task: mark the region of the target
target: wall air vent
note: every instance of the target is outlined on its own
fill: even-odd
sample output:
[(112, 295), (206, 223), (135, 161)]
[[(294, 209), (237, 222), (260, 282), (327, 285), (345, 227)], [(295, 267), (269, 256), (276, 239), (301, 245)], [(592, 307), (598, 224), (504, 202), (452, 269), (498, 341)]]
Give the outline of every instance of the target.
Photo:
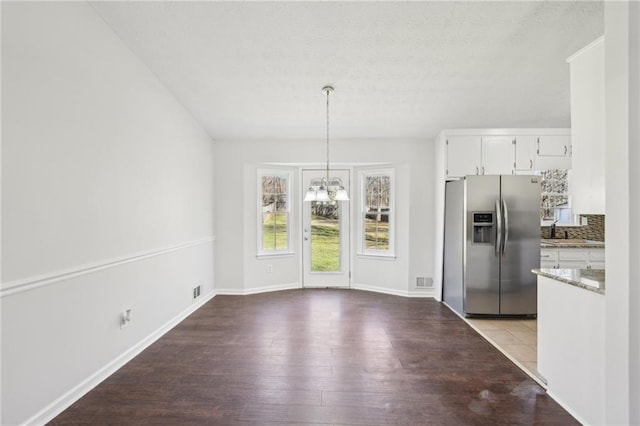
[(417, 277), (416, 280), (416, 288), (433, 288), (433, 279), (429, 277)]

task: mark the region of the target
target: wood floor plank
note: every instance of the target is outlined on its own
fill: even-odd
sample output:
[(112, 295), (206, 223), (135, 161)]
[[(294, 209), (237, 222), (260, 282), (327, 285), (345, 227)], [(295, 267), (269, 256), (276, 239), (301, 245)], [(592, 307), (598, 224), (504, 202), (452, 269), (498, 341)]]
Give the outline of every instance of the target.
[(545, 391), (446, 307), (434, 300), (412, 299), (361, 291), (318, 289), (285, 291), (245, 296), (217, 296), (53, 420), (54, 425), (86, 424), (303, 425), (444, 425), (579, 424), (547, 395)]

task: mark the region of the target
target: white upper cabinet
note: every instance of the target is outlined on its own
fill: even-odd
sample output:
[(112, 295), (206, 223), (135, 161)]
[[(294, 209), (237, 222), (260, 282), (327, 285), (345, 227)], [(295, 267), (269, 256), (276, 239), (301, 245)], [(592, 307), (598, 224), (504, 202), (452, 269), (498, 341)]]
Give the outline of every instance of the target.
[(571, 137), (569, 129), (475, 129), (463, 130), (444, 130), (438, 138), (438, 144), (439, 148), (444, 155), (444, 178), (453, 179), (471, 175), (533, 174), (538, 171), (552, 169), (571, 169)]
[(537, 138), (533, 136), (519, 136), (515, 138), (515, 154), (514, 167), (516, 172), (530, 172), (532, 173), (536, 170), (535, 165), (537, 141)]
[(468, 175), (474, 175), (481, 174), (481, 136), (453, 136), (447, 138), (446, 146), (447, 158), (446, 175), (450, 177), (462, 177)]
[(482, 160), (480, 168), (481, 174), (492, 175), (513, 174), (514, 152), (514, 143), (515, 137), (511, 136), (490, 136), (488, 137), (482, 137), (481, 150), (481, 156)]
[(537, 138), (537, 154), (540, 156), (554, 156), (561, 157), (570, 156), (571, 143), (570, 136), (563, 135), (561, 136), (541, 136)]
[(568, 170), (572, 168), (571, 155), (572, 150), (571, 143), (571, 136), (567, 135), (546, 135), (536, 137), (536, 170), (563, 169)]
[(514, 153), (513, 143), (514, 137), (510, 136), (452, 136), (447, 139), (447, 164), (446, 173), (448, 177), (460, 177), (468, 175), (483, 175), (512, 174), (513, 171)]
[(573, 212), (581, 214), (605, 214), (605, 146), (604, 75), (604, 38), (601, 37), (569, 58), (570, 74), (571, 110), (571, 116), (573, 143), (573, 166), (570, 176)]

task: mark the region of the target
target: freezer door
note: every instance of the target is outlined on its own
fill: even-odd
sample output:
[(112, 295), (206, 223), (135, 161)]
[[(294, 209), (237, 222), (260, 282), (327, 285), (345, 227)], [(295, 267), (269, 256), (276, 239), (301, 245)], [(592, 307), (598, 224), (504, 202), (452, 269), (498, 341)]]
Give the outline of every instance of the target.
[(502, 176), (501, 186), (502, 192), (501, 202), (503, 207), (504, 225), (504, 231), (503, 246), (501, 250), (501, 290), (500, 313), (506, 315), (537, 314), (537, 282), (536, 277), (530, 270), (540, 266), (540, 179), (536, 176)]
[(487, 176), (469, 176), (465, 178), (466, 208), (465, 216), (466, 220), (465, 239), (466, 255), (465, 274), (464, 278), (465, 288), (464, 310), (467, 315), (480, 314), (499, 314), (499, 259), (501, 255), (500, 250), (496, 250), (496, 238), (494, 234), (491, 244), (474, 242), (473, 215), (479, 212), (493, 212), (493, 229), (497, 230), (498, 215), (495, 210), (496, 202), (500, 200), (500, 176), (485, 175)]

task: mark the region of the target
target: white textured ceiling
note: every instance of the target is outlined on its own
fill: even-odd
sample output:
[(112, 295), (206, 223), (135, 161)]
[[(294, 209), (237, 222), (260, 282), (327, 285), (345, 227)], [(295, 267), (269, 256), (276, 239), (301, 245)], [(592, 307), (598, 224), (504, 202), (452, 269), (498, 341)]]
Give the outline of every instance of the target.
[(603, 34), (603, 5), (598, 2), (535, 2), (96, 2), (91, 5), (131, 49), (202, 124), (215, 140), (300, 138), (305, 140), (325, 137), (325, 98), (320, 89), (328, 83), (336, 87), (331, 99), (331, 138), (433, 138), (440, 129), (479, 127), (566, 127), (570, 126), (568, 56)]

